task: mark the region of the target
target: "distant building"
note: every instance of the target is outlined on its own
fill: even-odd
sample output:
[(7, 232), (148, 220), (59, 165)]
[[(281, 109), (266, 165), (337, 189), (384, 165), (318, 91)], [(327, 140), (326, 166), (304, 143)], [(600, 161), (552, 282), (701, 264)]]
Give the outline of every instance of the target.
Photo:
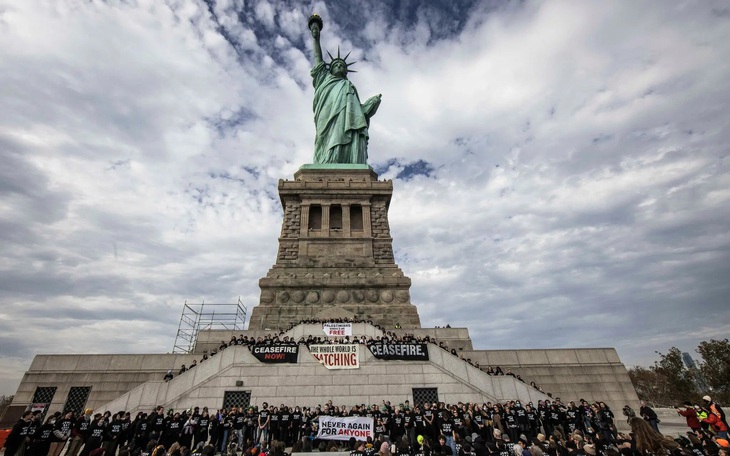
[(688, 369), (693, 370), (697, 369), (696, 365), (690, 354), (687, 352), (683, 352), (682, 354), (682, 358), (685, 365)]

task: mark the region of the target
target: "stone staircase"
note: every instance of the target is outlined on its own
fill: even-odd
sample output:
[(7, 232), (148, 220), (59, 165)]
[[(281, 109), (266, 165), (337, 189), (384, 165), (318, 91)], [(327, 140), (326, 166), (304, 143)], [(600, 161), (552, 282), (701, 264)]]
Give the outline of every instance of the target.
[[(339, 404), (379, 403), (384, 399), (397, 403), (412, 398), (412, 388), (437, 387), (440, 400), (453, 403), (460, 401), (492, 402), (516, 399), (527, 402), (548, 398), (544, 394), (509, 376), (490, 376), (433, 344), (428, 344), (429, 361), (384, 361), (373, 357), (365, 346), (360, 346), (361, 368), (349, 370), (328, 370), (313, 357), (305, 346), (300, 346), (299, 362), (295, 364), (265, 364), (258, 361), (245, 346), (233, 346), (168, 382), (158, 380), (150, 381), (138, 386), (98, 409), (99, 412), (124, 410), (132, 412), (153, 410), (157, 405), (180, 410), (197, 406), (216, 409), (221, 407), (224, 394), (230, 391), (251, 391), (251, 404), (259, 404), (265, 401), (295, 405), (318, 405), (330, 399)], [(292, 327), (292, 337), (298, 333)], [(241, 381), (244, 386), (235, 386)]]

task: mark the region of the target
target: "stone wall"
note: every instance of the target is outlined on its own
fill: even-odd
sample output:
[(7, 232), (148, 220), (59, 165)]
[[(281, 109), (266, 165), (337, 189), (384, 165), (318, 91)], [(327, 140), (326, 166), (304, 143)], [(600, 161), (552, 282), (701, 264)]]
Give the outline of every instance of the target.
[(287, 198), (282, 201), (284, 205), (284, 214), (281, 233), (281, 238), (291, 238), (295, 239), (299, 237), (301, 225), (301, 207), (300, 202), (293, 198)]
[(376, 264), (383, 263), (392, 263), (394, 260), (393, 250), (392, 246), (392, 242), (388, 241), (382, 241), (375, 240), (373, 243), (373, 253)]
[(605, 401), (613, 410), (618, 411), (627, 404), (634, 408), (638, 408), (639, 400), (625, 366), (621, 362), (614, 348), (587, 348), (585, 349), (544, 349), (522, 350), (485, 350), (463, 351), (462, 354), (483, 366), (500, 366), (505, 372), (509, 369), (518, 374), (528, 383), (533, 381), (545, 391), (565, 401), (584, 399), (591, 401), (598, 400)]
[(299, 251), (299, 246), (298, 241), (294, 240), (287, 240), (281, 239), (279, 243), (279, 247), (277, 257), (277, 261), (281, 260), (286, 261), (293, 261), (297, 260)]
[(169, 368), (176, 374), (182, 364), (188, 365), (195, 359), (199, 359), (201, 355), (193, 354), (177, 355), (165, 354), (131, 355), (127, 354), (104, 354), (100, 355), (39, 355), (35, 356), (29, 369), (25, 374), (14, 397), (13, 404), (28, 405), (32, 400), (36, 387), (51, 386), (57, 387), (51, 406), (51, 410), (62, 410), (71, 387), (92, 386), (87, 403), (88, 407), (95, 408), (111, 401), (130, 390), (146, 382), (162, 379)]
[(376, 200), (372, 204), (371, 209), (372, 231), (373, 238), (390, 238), (390, 233), (387, 212), (386, 200)]

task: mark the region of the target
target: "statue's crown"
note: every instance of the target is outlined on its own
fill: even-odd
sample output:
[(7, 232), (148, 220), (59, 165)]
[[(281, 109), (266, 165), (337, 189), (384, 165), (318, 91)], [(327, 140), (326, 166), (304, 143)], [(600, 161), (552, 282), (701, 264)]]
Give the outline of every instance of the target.
[(346, 68), (347, 72), (351, 72), (355, 73), (355, 70), (349, 70), (349, 66), (354, 64), (357, 62), (347, 62), (346, 60), (349, 56), (351, 52), (349, 52), (346, 56), (342, 57), (340, 55), (340, 49), (338, 45), (337, 53), (337, 57), (333, 57), (327, 50), (327, 52), (330, 58), (330, 62), (325, 67), (330, 68), (335, 62), (339, 61), (343, 62)]

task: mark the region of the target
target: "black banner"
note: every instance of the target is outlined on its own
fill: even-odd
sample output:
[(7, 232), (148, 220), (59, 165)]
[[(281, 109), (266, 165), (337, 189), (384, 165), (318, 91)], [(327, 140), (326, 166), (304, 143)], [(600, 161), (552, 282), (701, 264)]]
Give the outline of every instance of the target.
[(425, 361), (429, 360), (427, 343), (374, 343), (367, 346), (377, 359), (392, 360)]
[(290, 345), (257, 345), (250, 348), (251, 352), (260, 362), (267, 363), (297, 363), (299, 345)]

